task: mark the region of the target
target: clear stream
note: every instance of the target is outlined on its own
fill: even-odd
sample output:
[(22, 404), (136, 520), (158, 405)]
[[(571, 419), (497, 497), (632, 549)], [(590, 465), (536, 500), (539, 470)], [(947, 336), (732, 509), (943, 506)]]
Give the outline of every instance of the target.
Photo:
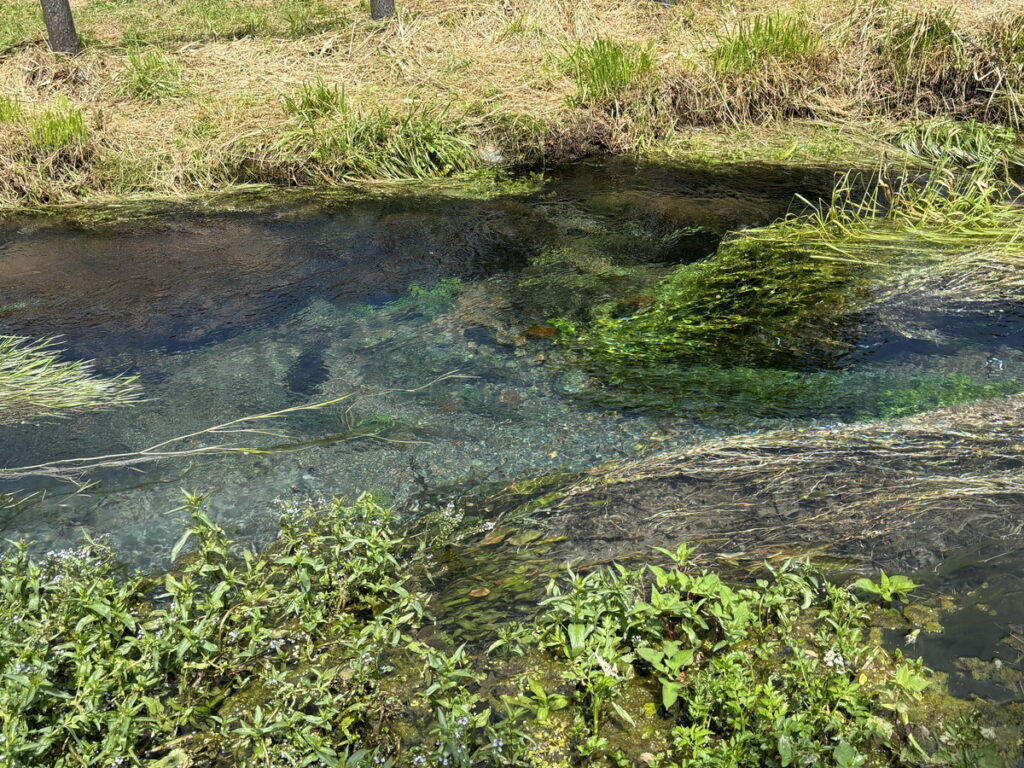
[[(707, 172), (618, 161), (573, 166), (521, 189), (477, 200), (443, 187), (331, 198), (285, 195), (253, 212), (208, 213), (169, 206), (124, 219), (81, 224), (48, 215), (0, 219), (0, 332), (36, 338), (59, 335), (68, 358), (94, 359), (103, 373), (138, 373), (148, 401), (131, 408), (0, 429), (0, 467), (136, 450), (237, 418), (353, 395), (330, 408), (299, 411), (259, 427), (274, 434), (228, 434), (215, 441), (270, 448), (268, 453), (189, 457), (95, 474), (84, 491), (54, 480), (20, 481), (0, 493), (46, 491), (45, 498), (0, 513), (0, 536), (32, 540), (41, 551), (77, 544), (85, 532), (106, 536), (128, 566), (163, 567), (181, 530), (181, 489), (212, 492), (208, 509), (236, 539), (256, 546), (273, 536), (282, 500), (377, 491), (395, 500), (456, 483), (486, 482), (589, 466), (744, 429), (835, 420), (827, 413), (731, 426), (680, 413), (622, 412), (579, 400), (588, 377), (563, 363), (542, 322), (556, 316), (579, 316), (592, 304), (640, 294), (674, 266), (709, 255), (725, 231), (767, 223), (791, 210), (797, 194), (811, 199), (830, 190), (832, 170), (746, 166)], [(966, 556), (940, 567), (935, 586), (977, 593), (941, 634), (919, 641), (927, 662), (947, 669), (959, 655), (1018, 664), (1024, 649), (1000, 641), (1024, 621), (1024, 555), (1018, 551), (984, 562)], [(849, 365), (915, 372), (966, 372), (1024, 379), (1024, 322), (1004, 316), (983, 327), (972, 327), (955, 342), (862, 343)], [(1005, 698), (1009, 690), (959, 676), (963, 689)]]

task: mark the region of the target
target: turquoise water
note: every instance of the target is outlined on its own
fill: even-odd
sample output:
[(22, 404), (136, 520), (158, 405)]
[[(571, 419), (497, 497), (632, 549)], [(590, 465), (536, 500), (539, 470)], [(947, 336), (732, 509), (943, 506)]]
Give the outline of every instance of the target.
[[(132, 408), (3, 429), (0, 464), (10, 466), (131, 451), (238, 418), (354, 395), (331, 408), (294, 413), (267, 426), (274, 435), (234, 434), (207, 441), (238, 446), (309, 446), (262, 455), (223, 455), (187, 458), (93, 473), (85, 489), (54, 481), (20, 481), (0, 491), (46, 491), (46, 498), (0, 513), (0, 535), (33, 540), (42, 551), (77, 541), (84, 532), (106, 536), (129, 566), (162, 566), (179, 532), (181, 489), (211, 493), (210, 513), (243, 541), (259, 544), (273, 534), (280, 503), (295, 497), (351, 495), (370, 489), (397, 500), (432, 487), (583, 467), (717, 434), (721, 429), (693, 419), (621, 412), (583, 404), (574, 396), (588, 383), (583, 373), (558, 367), (551, 342), (532, 325), (650, 285), (674, 265), (706, 256), (726, 229), (764, 223), (786, 212), (796, 193), (814, 195), (831, 181), (827, 171), (746, 168), (717, 176), (619, 163), (577, 168), (520, 192), (476, 200), (436, 191), (321, 200), (288, 196), (257, 214), (161, 210), (126, 221), (83, 225), (46, 217), (9, 219), (0, 234), (0, 319), (3, 331), (37, 338), (59, 333), (68, 357), (94, 359), (102, 371), (138, 373), (148, 401)], [(188, 449), (202, 444), (193, 439), (174, 447)]]
[[(132, 451), (250, 415), (293, 409), (279, 419), (174, 444), (184, 451), (212, 444), (263, 448), (264, 453), (187, 456), (89, 474), (83, 487), (51, 479), (26, 479), (0, 486), (0, 493), (43, 494), (0, 514), (0, 536), (31, 540), (41, 552), (77, 543), (85, 533), (106, 537), (128, 567), (163, 567), (181, 531), (181, 490), (210, 493), (209, 513), (243, 543), (258, 545), (272, 537), (281, 508), (292, 500), (374, 491), (396, 501), (459, 484), (466, 486), (589, 467), (734, 432), (850, 418), (826, 404), (763, 411), (709, 379), (673, 412), (622, 408), (613, 396), (592, 398), (593, 384), (549, 339), (551, 317), (582, 318), (602, 304), (626, 311), (675, 266), (709, 255), (725, 231), (768, 223), (794, 207), (796, 198), (828, 193), (831, 170), (742, 167), (709, 173), (616, 161), (573, 167), (541, 181), (479, 198), (453, 189), (398, 190), (330, 199), (285, 195), (253, 213), (155, 207), (125, 222), (21, 216), (0, 222), (0, 331), (36, 338), (59, 334), (68, 358), (93, 359), (104, 373), (138, 373), (147, 401), (132, 408), (0, 429), (0, 464), (6, 467)], [(843, 373), (844, 397), (902, 407), (891, 382), (965, 375), (996, 383), (1024, 377), (1024, 324), (1011, 308), (989, 318), (946, 317), (940, 334), (857, 335)], [(979, 590), (994, 573), (987, 604), (1011, 606), (1019, 593), (1020, 557), (985, 555), (941, 574), (938, 584)], [(920, 640), (931, 661), (947, 659), (976, 633), (967, 619), (960, 631)], [(990, 650), (1018, 616), (1010, 609), (983, 634)], [(300, 409), (346, 396), (328, 408)]]

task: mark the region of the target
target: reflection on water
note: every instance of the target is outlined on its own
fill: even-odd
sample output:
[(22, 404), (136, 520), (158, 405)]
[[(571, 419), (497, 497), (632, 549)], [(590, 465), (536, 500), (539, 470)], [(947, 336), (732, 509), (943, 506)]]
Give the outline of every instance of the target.
[[(686, 413), (619, 412), (579, 401), (588, 377), (562, 364), (545, 322), (554, 316), (583, 315), (601, 302), (635, 302), (675, 265), (705, 257), (727, 229), (763, 224), (787, 212), (797, 193), (809, 197), (828, 191), (831, 171), (738, 168), (710, 174), (617, 162), (567, 169), (534, 193), (473, 200), (436, 193), (366, 198), (317, 205), (286, 199), (265, 213), (204, 215), (177, 211), (135, 222), (84, 228), (45, 218), (14, 218), (0, 225), (0, 332), (36, 337), (60, 334), (70, 357), (95, 359), (104, 372), (137, 371), (149, 400), (137, 407), (0, 431), (0, 465), (12, 466), (138, 449), (237, 418), (352, 395), (333, 407), (292, 413), (251, 433), (217, 437), (266, 449), (258, 454), (196, 457), (100, 472), (86, 489), (38, 479), (0, 488), (0, 492), (46, 490), (46, 499), (0, 513), (0, 536), (32, 539), (41, 550), (65, 546), (87, 532), (106, 535), (127, 563), (140, 567), (161, 566), (180, 533), (180, 490), (211, 491), (210, 513), (241, 541), (259, 544), (274, 533), (278, 499), (379, 491), (395, 499), (453, 483), (490, 481), (592, 465), (722, 434), (738, 427)], [(872, 365), (910, 372), (1023, 377), (1024, 326), (1008, 316), (1001, 322), (944, 334), (945, 342), (869, 339), (854, 358), (872, 382)], [(819, 412), (799, 423), (836, 417)]]

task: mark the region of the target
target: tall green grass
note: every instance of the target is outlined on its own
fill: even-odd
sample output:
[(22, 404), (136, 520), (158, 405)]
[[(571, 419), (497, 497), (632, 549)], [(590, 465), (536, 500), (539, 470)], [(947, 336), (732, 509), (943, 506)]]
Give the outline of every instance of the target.
[(471, 143), (465, 138), (462, 126), (441, 106), (419, 105), (405, 112), (397, 112), (383, 105), (369, 110), (359, 110), (352, 105), (343, 90), (319, 80), (303, 86), (296, 94), (285, 99), (284, 108), (291, 118), (291, 126), (275, 147), (295, 162), (298, 174), (332, 182), (357, 178), (432, 178), (466, 171), (477, 165), (477, 156)]
[(301, 122), (308, 123), (342, 113), (347, 109), (347, 102), (344, 92), (335, 84), (327, 83), (322, 77), (312, 82), (302, 84), (294, 94), (285, 96), (283, 100), (284, 111), (290, 117)]
[(757, 16), (752, 19), (741, 21), (731, 34), (720, 36), (710, 55), (715, 70), (721, 73), (749, 73), (769, 63), (780, 63), (796, 61), (817, 50), (821, 44), (820, 38), (811, 28), (805, 18), (777, 13)]
[(182, 96), (186, 92), (181, 65), (163, 52), (155, 49), (133, 49), (128, 52), (124, 77), (120, 85), (120, 92), (127, 97), (141, 101), (155, 101)]
[(563, 63), (576, 82), (577, 92), (570, 99), (571, 106), (588, 106), (606, 108), (616, 112), (621, 112), (625, 103), (640, 96), (640, 91), (649, 84), (654, 71), (653, 57), (650, 49), (600, 39), (588, 44), (577, 43), (569, 48)]
[(59, 98), (53, 107), (31, 117), (27, 120), (29, 141), (36, 150), (51, 153), (80, 149), (89, 141), (89, 132), (82, 110), (72, 106), (63, 98)]
[(20, 103), (12, 97), (0, 95), (0, 125), (16, 123), (20, 121), (23, 114), (23, 110)]
[(11, 336), (0, 336), (0, 425), (29, 421), (48, 415), (65, 415), (129, 404), (138, 400), (140, 393), (134, 377), (104, 377), (97, 374), (90, 363), (80, 361), (68, 362), (60, 360), (60, 352), (52, 340), (33, 341)]

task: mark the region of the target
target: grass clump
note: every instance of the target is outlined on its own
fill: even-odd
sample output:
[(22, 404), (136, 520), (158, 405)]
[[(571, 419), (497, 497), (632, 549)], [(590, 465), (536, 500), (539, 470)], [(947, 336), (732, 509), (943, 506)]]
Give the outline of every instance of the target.
[(768, 64), (800, 61), (819, 48), (820, 39), (804, 18), (782, 14), (768, 14), (740, 22), (733, 33), (720, 37), (709, 55), (715, 70), (721, 73), (750, 73)]
[(891, 67), (897, 83), (902, 86), (916, 88), (929, 81), (947, 77), (958, 72), (967, 60), (966, 45), (958, 29), (955, 14), (950, 8), (918, 14), (908, 15), (896, 19), (883, 42), (882, 57)]
[(120, 87), (121, 93), (129, 98), (141, 101), (157, 101), (181, 96), (185, 91), (181, 66), (174, 60), (161, 51), (153, 49), (141, 49), (135, 48), (128, 52), (125, 75)]
[(76, 155), (85, 148), (89, 140), (89, 132), (82, 110), (71, 106), (66, 99), (60, 99), (54, 107), (32, 116), (27, 121), (27, 135), (34, 148), (45, 153), (60, 153), (64, 152)]
[(6, 96), (0, 96), (0, 124), (7, 124), (18, 123), (21, 119), (23, 114), (23, 110), (20, 103), (12, 97)]
[(576, 82), (577, 92), (568, 100), (572, 106), (586, 106), (606, 109), (615, 114), (621, 114), (626, 103), (642, 97), (641, 91), (646, 87), (650, 87), (654, 66), (651, 49), (620, 43), (612, 40), (598, 39), (589, 44), (577, 43), (568, 49), (564, 64)]
[(353, 179), (375, 178), (396, 179), (419, 179), (451, 175), (467, 171), (476, 166), (478, 159), (472, 144), (466, 139), (461, 125), (442, 107), (419, 105), (402, 114), (382, 105), (366, 112), (356, 109), (342, 90), (318, 80), (301, 88), (294, 96), (286, 97), (283, 108), (290, 118), (290, 127), (270, 151), (254, 162), (243, 163), (246, 172), (259, 178), (262, 174), (287, 174), (293, 182), (302, 183), (313, 181), (332, 183)]
[(110, 378), (98, 376), (89, 362), (65, 362), (60, 360), (59, 353), (52, 340), (30, 341), (18, 337), (0, 336), (0, 425), (29, 421), (45, 416), (70, 414), (130, 404), (139, 398), (139, 390), (134, 377), (118, 377)]
[(950, 161), (967, 166), (985, 165), (996, 167), (1007, 164), (1019, 165), (1024, 164), (1024, 145), (1016, 131), (1007, 127), (980, 123), (974, 120), (960, 121), (942, 118), (908, 125), (890, 134), (890, 141), (900, 148), (915, 155), (935, 161)]

